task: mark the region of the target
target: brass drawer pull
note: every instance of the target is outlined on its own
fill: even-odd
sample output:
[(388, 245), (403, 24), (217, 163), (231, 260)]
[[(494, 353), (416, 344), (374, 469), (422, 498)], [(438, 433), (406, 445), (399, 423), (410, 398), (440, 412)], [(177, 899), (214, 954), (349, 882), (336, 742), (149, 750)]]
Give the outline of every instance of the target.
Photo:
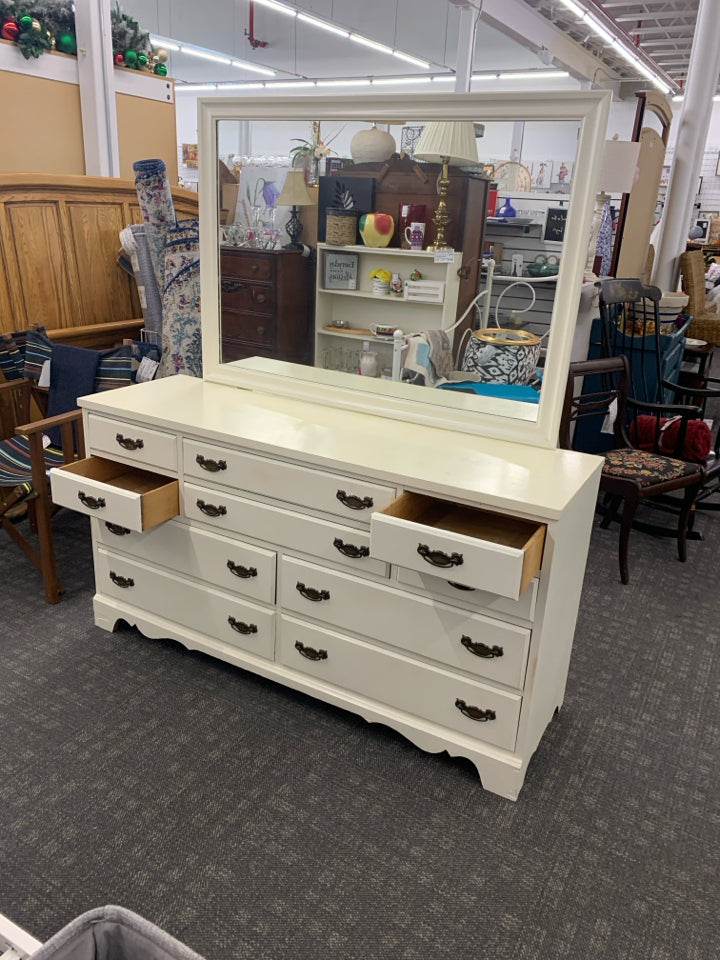
[(448, 567), (459, 566), (463, 564), (463, 555), (456, 552), (449, 554), (439, 550), (432, 550), (425, 544), (419, 543), (417, 549), (418, 554), (429, 563), (434, 566), (446, 568)]
[(227, 468), (227, 462), (221, 459), (216, 461), (205, 457), (201, 454), (196, 455), (196, 463), (203, 469), (209, 472), (213, 473), (226, 470)]
[(197, 507), (206, 515), (212, 517), (216, 517), (225, 516), (227, 513), (227, 508), (223, 505), (216, 506), (212, 504), (206, 504), (204, 500), (198, 499), (196, 502)]
[(369, 557), (370, 553), (369, 547), (365, 546), (356, 546), (352, 544), (347, 544), (340, 538), (335, 538), (333, 544), (337, 550), (347, 557), (355, 559)]
[(327, 590), (318, 590), (311, 587), (307, 587), (303, 582), (297, 582), (296, 588), (301, 595), (313, 602), (319, 602), (330, 599), (330, 592)]
[(258, 573), (257, 569), (253, 567), (246, 567), (236, 563), (229, 558), (226, 565), (232, 574), (240, 578), (246, 579), (256, 577)]
[(106, 502), (104, 498), (100, 497), (96, 498), (88, 495), (82, 491), (78, 491), (78, 498), (88, 509), (97, 510), (105, 508)]
[(122, 536), (131, 534), (132, 532), (130, 529), (114, 523), (110, 522), (105, 522), (106, 528), (112, 533), (117, 536)]
[(233, 293), (245, 288), (247, 284), (239, 280), (223, 278), (221, 281), (221, 291), (227, 293)]
[(468, 651), (476, 656), (483, 658), (496, 658), (501, 657), (505, 654), (503, 648), (497, 645), (489, 646), (479, 641), (475, 642), (468, 635), (462, 635), (460, 642)]
[(258, 303), (264, 303), (267, 299), (266, 293), (253, 293), (253, 299)]
[(496, 719), (496, 712), (490, 709), (484, 710), (475, 706), (468, 706), (465, 701), (461, 699), (456, 699), (455, 706), (467, 717), (472, 720), (480, 722), (492, 721)]
[(295, 649), (304, 657), (310, 660), (317, 661), (328, 659), (328, 654), (326, 650), (322, 649), (315, 649), (305, 645), (299, 641), (295, 641)]
[(109, 575), (111, 580), (119, 587), (124, 589), (133, 587), (135, 582), (133, 578), (127, 577), (127, 578), (117, 574), (113, 571), (110, 571)]
[(343, 490), (338, 490), (336, 494), (337, 499), (350, 509), (355, 510), (361, 510), (371, 508), (374, 504), (374, 500), (370, 497), (361, 498), (355, 495), (349, 495)]
[(133, 439), (124, 437), (121, 433), (116, 434), (116, 442), (123, 448), (130, 451), (139, 450), (144, 448), (144, 441), (141, 439)]
[(243, 635), (248, 635), (255, 634), (259, 631), (257, 625), (253, 624), (249, 624), (242, 621), (238, 621), (234, 616), (228, 616), (228, 622), (233, 630)]

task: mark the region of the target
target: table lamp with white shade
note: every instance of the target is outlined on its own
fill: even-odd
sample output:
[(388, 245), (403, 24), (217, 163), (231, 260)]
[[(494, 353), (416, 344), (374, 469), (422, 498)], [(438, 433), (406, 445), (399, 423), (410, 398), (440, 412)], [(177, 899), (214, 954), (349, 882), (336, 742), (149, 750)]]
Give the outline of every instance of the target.
[(598, 186), (585, 271), (586, 276), (594, 278), (594, 263), (596, 255), (598, 238), (605, 206), (609, 203), (613, 196), (621, 196), (631, 191), (635, 178), (641, 143), (612, 139), (605, 141), (602, 161), (598, 178)]
[(280, 194), (276, 202), (278, 206), (287, 206), (291, 208), (290, 216), (285, 227), (290, 239), (289, 243), (284, 245), (284, 249), (302, 249), (304, 245), (298, 241), (303, 229), (299, 214), (299, 207), (313, 205), (315, 201), (307, 189), (304, 171), (300, 170), (289, 170)]
[(476, 140), (476, 125), (469, 121), (434, 121), (426, 124), (417, 143), (413, 155), (415, 159), (443, 164), (439, 187), (439, 202), (433, 219), (436, 229), (436, 238), (434, 244), (427, 246), (429, 250), (444, 249), (450, 247), (445, 238), (445, 228), (450, 219), (447, 213), (447, 197), (449, 182), (449, 165), (477, 165), (479, 161)]

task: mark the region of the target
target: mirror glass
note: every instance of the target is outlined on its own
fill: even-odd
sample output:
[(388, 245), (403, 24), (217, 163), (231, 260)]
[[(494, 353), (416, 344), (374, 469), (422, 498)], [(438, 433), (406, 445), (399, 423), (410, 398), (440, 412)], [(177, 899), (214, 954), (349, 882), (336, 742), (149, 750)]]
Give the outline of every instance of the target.
[[(352, 100), (294, 98), (286, 102), (209, 100), (201, 103), (201, 125), (213, 154), (202, 144), (203, 324), (206, 376), (256, 385), (258, 377), (277, 392), (316, 390), (334, 402), (346, 403), (426, 421), (439, 418), (449, 425), (456, 413), (469, 422), (494, 418), (497, 436), (509, 433), (497, 421), (515, 421), (519, 432), (531, 433), (540, 422), (558, 370), (587, 349), (576, 323), (587, 245), (593, 165), (587, 153), (600, 128), (587, 117), (605, 103), (603, 95), (562, 94), (557, 101), (497, 99), (468, 95), (446, 98), (446, 110), (437, 110), (436, 98), (372, 98), (360, 115)], [(207, 225), (210, 196), (214, 218), (211, 231)], [(213, 270), (208, 265), (208, 241), (213, 244)]]

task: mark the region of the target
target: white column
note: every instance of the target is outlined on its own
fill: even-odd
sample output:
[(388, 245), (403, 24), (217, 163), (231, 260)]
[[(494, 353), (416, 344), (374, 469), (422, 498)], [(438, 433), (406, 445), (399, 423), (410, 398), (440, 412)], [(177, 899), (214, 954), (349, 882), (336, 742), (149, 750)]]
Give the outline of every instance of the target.
[(677, 284), (679, 269), (679, 256), (685, 251), (699, 176), (712, 112), (713, 96), (716, 91), (720, 69), (720, 24), (716, 0), (700, 0), (683, 101), (678, 123), (674, 155), (660, 230), (652, 282), (664, 290), (674, 290)]
[(105, 176), (120, 176), (120, 171), (110, 9), (110, 0), (75, 0), (75, 19), (77, 42), (78, 66), (84, 145), (86, 175)]
[(455, 91), (463, 93), (470, 91), (477, 25), (480, 10), (463, 8), (460, 12), (457, 52)]

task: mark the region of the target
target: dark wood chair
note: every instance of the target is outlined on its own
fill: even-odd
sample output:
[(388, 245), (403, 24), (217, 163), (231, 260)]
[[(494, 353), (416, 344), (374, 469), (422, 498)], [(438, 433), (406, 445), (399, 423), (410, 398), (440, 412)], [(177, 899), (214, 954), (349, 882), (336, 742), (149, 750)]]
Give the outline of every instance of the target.
[[(675, 491), (683, 491), (675, 532), (679, 560), (684, 562), (687, 556), (686, 535), (694, 500), (704, 481), (704, 466), (661, 452), (666, 435), (663, 429), (668, 417), (679, 417), (673, 452), (682, 450), (687, 438), (688, 423), (701, 417), (700, 408), (681, 405), (651, 404), (628, 398), (630, 371), (627, 357), (622, 355), (571, 364), (568, 379), (558, 444), (565, 449), (573, 449), (575, 432), (579, 422), (596, 420), (612, 437), (612, 448), (605, 451), (600, 490), (605, 497), (602, 526), (607, 527), (616, 519), (622, 506), (619, 545), (619, 564), (622, 584), (629, 583), (628, 551), (630, 535), (638, 506), (642, 502)], [(650, 418), (644, 423), (644, 450), (632, 445), (631, 435), (637, 435), (638, 415)], [(598, 389), (583, 393), (582, 379), (593, 376)]]

